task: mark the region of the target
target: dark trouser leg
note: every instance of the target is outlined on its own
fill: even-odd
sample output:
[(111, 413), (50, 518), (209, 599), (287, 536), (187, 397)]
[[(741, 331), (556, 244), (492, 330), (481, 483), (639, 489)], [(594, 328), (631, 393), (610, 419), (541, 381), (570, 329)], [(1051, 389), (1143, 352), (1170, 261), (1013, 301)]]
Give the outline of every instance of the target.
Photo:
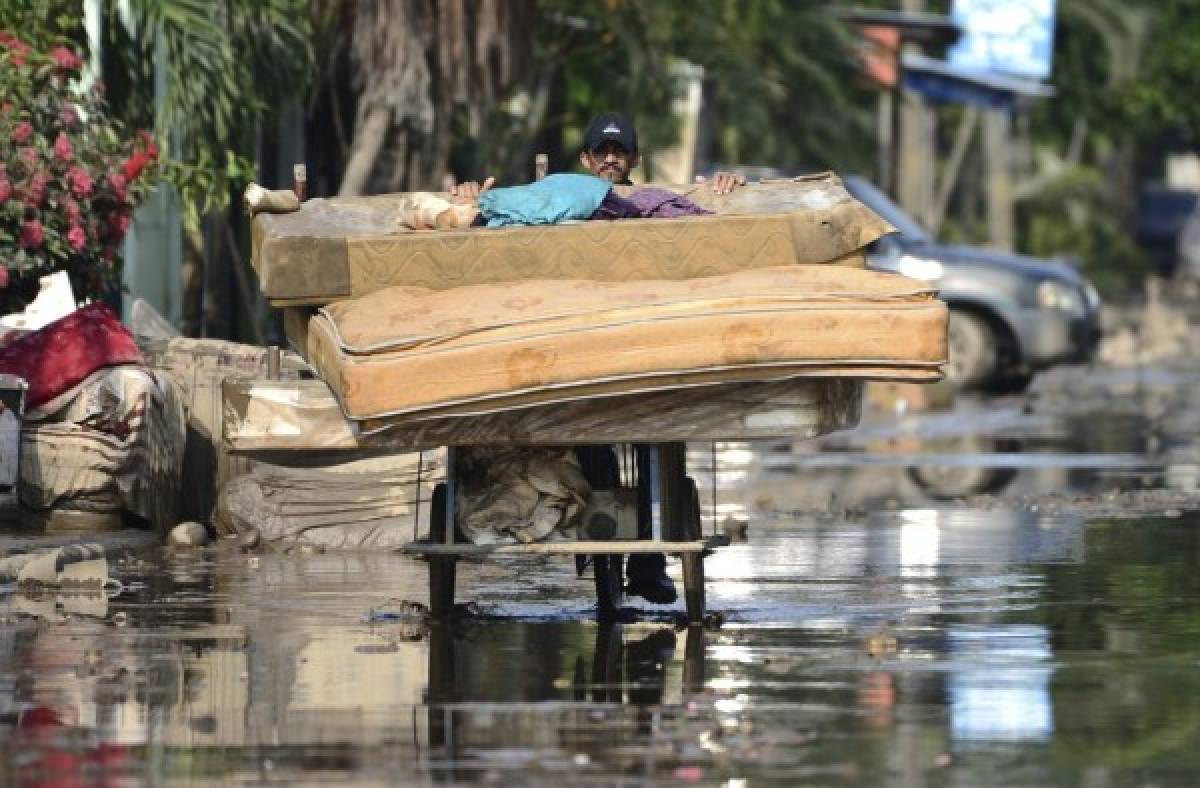
[[(662, 553), (629, 555), (625, 572), (629, 580), (628, 594), (640, 596), (655, 604), (671, 604), (676, 600), (677, 594), (673, 582), (666, 572), (666, 558)], [(638, 539), (650, 539), (652, 535), (652, 515), (650, 481), (650, 446), (638, 443), (635, 447), (637, 472), (640, 483), (638, 489)]]

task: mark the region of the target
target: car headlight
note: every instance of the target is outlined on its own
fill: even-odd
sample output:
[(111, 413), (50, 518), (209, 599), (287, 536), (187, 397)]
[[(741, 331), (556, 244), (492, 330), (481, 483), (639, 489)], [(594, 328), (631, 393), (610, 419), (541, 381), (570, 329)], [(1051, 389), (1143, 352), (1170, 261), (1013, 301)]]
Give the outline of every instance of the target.
[(1037, 304), (1042, 308), (1058, 310), (1075, 315), (1082, 315), (1085, 311), (1083, 295), (1080, 290), (1074, 287), (1060, 282), (1047, 280), (1040, 283), (1037, 288), (1036, 293)]
[(937, 261), (906, 254), (901, 256), (895, 267), (896, 272), (909, 277), (929, 281), (936, 281), (942, 277), (944, 270), (942, 264)]

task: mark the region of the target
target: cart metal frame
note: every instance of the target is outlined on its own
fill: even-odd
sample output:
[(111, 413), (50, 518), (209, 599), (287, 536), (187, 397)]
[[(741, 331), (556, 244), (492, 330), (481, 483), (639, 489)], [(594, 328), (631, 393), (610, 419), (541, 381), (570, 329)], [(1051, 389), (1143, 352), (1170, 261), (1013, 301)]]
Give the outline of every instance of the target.
[(661, 553), (679, 555), (682, 559), (686, 615), (689, 624), (702, 624), (706, 613), (704, 558), (715, 549), (730, 544), (727, 537), (715, 535), (705, 538), (702, 533), (699, 503), (694, 482), (686, 475), (686, 444), (682, 442), (646, 443), (649, 448), (650, 539), (599, 541), (557, 541), (522, 544), (478, 545), (454, 541), (455, 450), (448, 449), (444, 504), (435, 503), (430, 513), (430, 540), (413, 542), (405, 547), (406, 552), (427, 557), (429, 564), (429, 595), (431, 615), (436, 620), (445, 620), (452, 614), (456, 588), (456, 565), (459, 557), (503, 554), (526, 554), (591, 556), (597, 596), (597, 614), (602, 619), (613, 619), (623, 603), (623, 556), (640, 553)]

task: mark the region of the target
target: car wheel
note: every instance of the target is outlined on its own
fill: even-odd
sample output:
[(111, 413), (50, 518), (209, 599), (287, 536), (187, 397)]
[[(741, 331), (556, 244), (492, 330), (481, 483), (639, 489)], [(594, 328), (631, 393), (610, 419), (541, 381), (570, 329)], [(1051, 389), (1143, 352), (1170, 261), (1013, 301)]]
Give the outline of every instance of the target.
[(997, 395), (1010, 395), (1023, 393), (1033, 380), (1033, 373), (1024, 370), (1007, 372), (994, 377), (988, 381), (987, 388), (989, 393)]
[[(1017, 476), (1015, 468), (977, 466), (965, 462), (961, 464), (932, 465), (918, 464), (907, 467), (908, 477), (931, 498), (939, 500), (951, 500), (976, 495), (997, 493), (1008, 485)], [(966, 436), (927, 441), (924, 450), (931, 453), (969, 457), (989, 453), (1019, 453), (1022, 445), (1011, 439), (999, 439), (982, 436)]]
[(973, 314), (951, 308), (948, 323), (948, 362), (946, 366), (946, 380), (956, 388), (961, 389), (978, 388), (994, 373), (997, 359), (997, 343), (994, 333), (985, 320)]
[(963, 466), (915, 466), (908, 469), (909, 477), (931, 498), (938, 500), (953, 500), (970, 496), (995, 493), (1001, 490), (1016, 477), (1017, 471), (1011, 468), (994, 468)]

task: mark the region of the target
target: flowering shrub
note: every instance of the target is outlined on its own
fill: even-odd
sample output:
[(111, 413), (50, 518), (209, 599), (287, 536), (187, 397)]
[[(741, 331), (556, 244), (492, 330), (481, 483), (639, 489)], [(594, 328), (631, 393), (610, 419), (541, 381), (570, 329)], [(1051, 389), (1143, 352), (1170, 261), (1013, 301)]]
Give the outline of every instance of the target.
[(119, 285), (119, 247), (128, 230), (133, 210), (149, 187), (159, 151), (150, 135), (142, 131), (131, 137), (118, 122), (107, 117), (100, 89), (78, 95), (71, 86), (83, 64), (80, 56), (62, 45), (42, 54), (11, 34), (0, 30), (0, 289), (0, 306), (5, 311), (19, 310), (36, 294), (40, 276), (66, 269), (78, 297), (99, 298)]

